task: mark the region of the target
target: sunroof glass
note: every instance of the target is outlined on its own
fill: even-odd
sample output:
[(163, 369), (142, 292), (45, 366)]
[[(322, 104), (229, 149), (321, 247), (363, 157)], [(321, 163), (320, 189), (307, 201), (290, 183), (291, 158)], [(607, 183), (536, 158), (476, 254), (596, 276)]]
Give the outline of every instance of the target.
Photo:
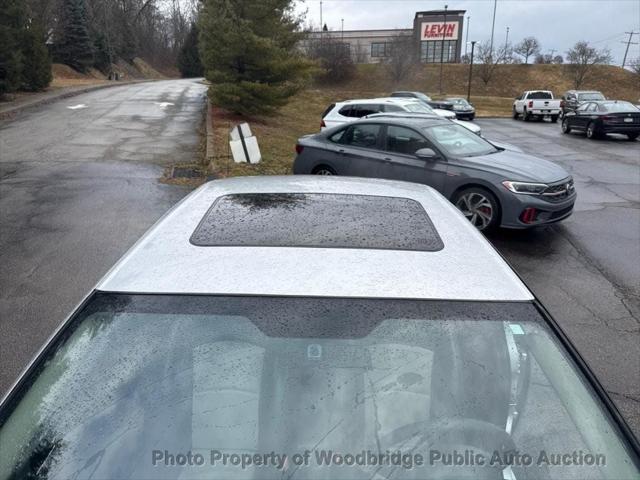
[(406, 198), (347, 194), (305, 193), (259, 193), (226, 195), (218, 198), (193, 233), (191, 243), (197, 246), (247, 246), (345, 248), (433, 251), (443, 249), (443, 243), (425, 210), (419, 202)]

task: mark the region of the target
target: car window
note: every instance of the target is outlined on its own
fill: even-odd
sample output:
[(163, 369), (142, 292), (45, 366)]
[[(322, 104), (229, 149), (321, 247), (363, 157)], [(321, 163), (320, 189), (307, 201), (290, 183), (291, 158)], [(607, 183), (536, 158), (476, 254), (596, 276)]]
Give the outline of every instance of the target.
[(639, 109), (629, 102), (619, 101), (614, 102), (607, 102), (599, 104), (600, 111), (616, 113), (614, 112), (638, 112)]
[(336, 132), (329, 136), (329, 140), (334, 143), (342, 143), (342, 141), (345, 135), (347, 128), (344, 128)]
[(354, 107), (353, 105), (348, 105), (341, 108), (338, 113), (341, 115), (348, 117), (351, 117), (352, 115), (351, 113)]
[(434, 114), (433, 109), (429, 106), (421, 102), (412, 102), (403, 105), (404, 109), (409, 112), (416, 113), (421, 113)]
[(377, 124), (359, 124), (350, 126), (346, 131), (344, 136), (341, 141), (342, 144), (358, 147), (367, 148), (376, 148), (381, 126)]
[(583, 103), (585, 104), (582, 104), (575, 110), (579, 112), (587, 111), (587, 108), (592, 104), (588, 103)]
[(424, 148), (431, 148), (431, 144), (419, 133), (411, 129), (398, 126), (389, 125), (387, 128), (385, 149), (391, 152), (410, 155), (414, 155), (417, 150)]
[(456, 124), (451, 123), (427, 127), (423, 129), (427, 137), (437, 148), (442, 150), (452, 156), (460, 156), (467, 157), (491, 154), (499, 151), (497, 148), (479, 136), (473, 133), (466, 128)]
[(530, 92), (528, 96), (528, 99), (541, 99), (545, 100), (554, 98), (550, 92), (541, 91), (538, 91), (534, 92)]
[(404, 111), (403, 108), (400, 107), (396, 105), (390, 104), (386, 104), (382, 105), (382, 111), (387, 112), (400, 112)]
[(334, 102), (327, 107), (323, 113), (321, 118), (325, 118), (331, 111), (335, 106)]
[(353, 114), (359, 118), (384, 111), (384, 106), (379, 104), (362, 104), (357, 106), (357, 114)]
[(589, 112), (593, 112), (597, 111), (597, 104), (595, 103), (590, 103), (587, 108), (586, 111)]
[(578, 100), (581, 101), (594, 101), (605, 100), (604, 96), (600, 93), (596, 92), (592, 92), (588, 93), (584, 93), (578, 94)]
[[(520, 462), (507, 470), (512, 479), (637, 479), (639, 474), (615, 425), (603, 409), (588, 380), (575, 367), (532, 304), (367, 299), (137, 295), (99, 294), (87, 305), (17, 397), (0, 418), (0, 479), (96, 479), (295, 478), (293, 456), (310, 452), (310, 461), (299, 468), (299, 479), (318, 478), (503, 478), (501, 462), (486, 465), (487, 470), (469, 470), (469, 464), (445, 464), (432, 453), (452, 454), (457, 445), (484, 456), (530, 455), (532, 463)], [(320, 460), (333, 452), (352, 456), (402, 451), (405, 468), (386, 462), (334, 463), (331, 468)], [(552, 455), (570, 460), (552, 464)], [(195, 461), (182, 461), (188, 452)]]

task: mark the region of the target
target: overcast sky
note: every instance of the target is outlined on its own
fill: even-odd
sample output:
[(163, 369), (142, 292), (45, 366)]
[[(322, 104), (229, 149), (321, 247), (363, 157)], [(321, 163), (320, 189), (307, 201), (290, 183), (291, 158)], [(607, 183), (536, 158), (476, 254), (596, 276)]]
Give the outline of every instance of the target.
[[(564, 56), (567, 49), (580, 40), (586, 40), (600, 48), (609, 48), (616, 63), (621, 64), (629, 35), (624, 32), (640, 32), (640, 0), (497, 0), (497, 7), (494, 42), (505, 42), (506, 28), (510, 27), (509, 42), (516, 43), (526, 36), (536, 36), (540, 42), (544, 53), (549, 53), (553, 49)], [(469, 40), (483, 41), (490, 38), (494, 0), (323, 0), (323, 21), (331, 30), (340, 30), (343, 18), (345, 30), (397, 28), (412, 28), (415, 11), (443, 9), (446, 2), (450, 10), (466, 10), (466, 16), (470, 16)], [(307, 11), (306, 20), (316, 26), (320, 24), (320, 0), (301, 0), (298, 8), (299, 12)], [(640, 45), (631, 45), (627, 60), (640, 57)], [(631, 42), (640, 43), (640, 35), (636, 34)]]

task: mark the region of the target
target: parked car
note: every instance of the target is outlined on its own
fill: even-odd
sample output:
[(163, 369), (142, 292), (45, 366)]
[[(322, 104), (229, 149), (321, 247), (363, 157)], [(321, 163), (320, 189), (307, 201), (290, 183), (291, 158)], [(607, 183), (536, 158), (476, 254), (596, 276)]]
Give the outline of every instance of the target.
[(454, 109), (454, 103), (447, 99), (443, 100), (434, 100), (429, 96), (424, 93), (415, 91), (396, 91), (391, 94), (391, 97), (409, 98), (413, 98), (423, 102), (424, 103), (435, 109), (451, 110), (452, 112)]
[[(0, 479), (227, 479), (336, 478), (611, 479), (638, 479), (640, 458), (638, 443), (606, 392), (559, 326), (490, 244), (437, 192), (422, 185), (378, 180), (288, 177), (233, 178), (205, 184), (165, 216), (108, 274), (54, 334), (0, 404)], [(449, 463), (442, 455), (472, 450), (475, 462)], [(532, 462), (507, 462), (515, 455), (532, 457)], [(401, 451), (401, 464), (390, 456)]]
[(603, 135), (613, 133), (624, 134), (632, 141), (637, 139), (640, 134), (640, 110), (628, 101), (605, 101), (587, 102), (582, 104), (574, 111), (569, 112), (564, 116), (561, 126), (563, 133), (569, 133), (574, 130), (586, 133), (587, 137), (593, 139)]
[(570, 111), (574, 111), (583, 103), (591, 101), (597, 101), (606, 100), (605, 96), (600, 91), (568, 90), (562, 97), (561, 104), (561, 116), (563, 116)]
[(548, 224), (562, 220), (571, 215), (576, 198), (573, 179), (563, 168), (551, 162), (527, 154), (503, 150), (458, 125), (436, 117), (397, 117), (392, 113), (382, 117), (363, 120), (299, 139), (296, 148), (297, 155), (293, 167), (294, 174), (338, 175), (383, 178), (427, 184), (440, 192), (460, 209), (467, 218), (480, 230), (490, 230), (499, 226), (510, 228), (524, 228)]
[(453, 104), (453, 110), (456, 115), (456, 118), (462, 120), (474, 120), (476, 111), (475, 112), (475, 107), (464, 98), (460, 97), (451, 97), (446, 99)]
[(414, 113), (424, 115), (440, 117), (448, 119), (463, 126), (476, 134), (481, 135), (482, 131), (480, 126), (456, 120), (456, 115), (452, 111), (433, 109), (427, 105), (414, 99), (396, 98), (376, 98), (370, 99), (350, 100), (333, 104), (325, 110), (321, 124), (321, 132), (326, 128), (330, 128), (374, 114), (383, 112), (388, 113), (399, 112)]
[(533, 118), (538, 119), (549, 117), (554, 124), (560, 115), (561, 109), (561, 99), (554, 99), (552, 91), (536, 90), (534, 91), (526, 91), (515, 99), (513, 106), (513, 118), (518, 119), (521, 115), (526, 122)]

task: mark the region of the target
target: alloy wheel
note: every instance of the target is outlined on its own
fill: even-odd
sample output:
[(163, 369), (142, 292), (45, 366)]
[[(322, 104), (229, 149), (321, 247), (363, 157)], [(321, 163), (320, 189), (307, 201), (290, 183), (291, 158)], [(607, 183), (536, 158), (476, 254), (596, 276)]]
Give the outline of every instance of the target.
[(456, 203), (456, 206), (475, 227), (482, 231), (490, 225), (494, 215), (494, 210), (491, 201), (485, 196), (477, 192), (470, 192), (461, 196)]
[(316, 175), (334, 175), (334, 173), (330, 170), (326, 168), (319, 168), (321, 169), (317, 169), (315, 172)]

